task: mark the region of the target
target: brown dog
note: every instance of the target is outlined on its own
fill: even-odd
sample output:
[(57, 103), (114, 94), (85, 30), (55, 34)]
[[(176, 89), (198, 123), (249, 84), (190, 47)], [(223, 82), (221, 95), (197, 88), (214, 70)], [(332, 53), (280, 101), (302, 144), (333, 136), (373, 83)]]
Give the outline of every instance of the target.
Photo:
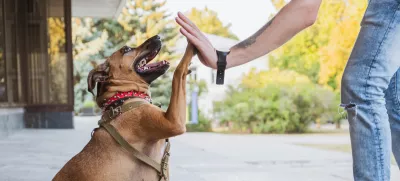
[[(182, 134), (186, 131), (185, 127), (186, 111), (186, 76), (188, 73), (188, 67), (193, 56), (193, 46), (189, 44), (181, 61), (175, 70), (172, 85), (172, 94), (170, 100), (170, 104), (166, 112), (158, 107), (151, 104), (145, 104), (141, 105), (137, 108), (124, 113), (113, 119), (110, 123), (130, 145), (154, 160), (160, 162), (165, 141), (164, 139)], [(158, 173), (152, 168), (134, 157), (128, 152), (122, 148), (104, 128), (99, 128), (93, 135), (90, 141), (83, 149), (83, 150), (66, 163), (64, 167), (59, 171), (53, 180), (58, 181), (73, 180), (98, 181), (102, 180), (107, 181), (154, 181), (160, 179)], [(103, 106), (105, 100), (113, 96), (115, 93), (134, 90), (142, 92), (148, 92), (150, 83), (166, 72), (169, 67), (169, 63), (164, 61), (151, 64), (146, 64), (150, 61), (157, 55), (161, 47), (161, 41), (158, 36), (154, 36), (138, 47), (136, 48), (125, 47), (115, 52), (103, 63), (90, 72), (88, 78), (88, 88), (91, 93), (97, 83), (97, 90), (96, 101), (99, 106)], [(125, 101), (124, 104), (141, 99), (139, 98), (133, 98)]]

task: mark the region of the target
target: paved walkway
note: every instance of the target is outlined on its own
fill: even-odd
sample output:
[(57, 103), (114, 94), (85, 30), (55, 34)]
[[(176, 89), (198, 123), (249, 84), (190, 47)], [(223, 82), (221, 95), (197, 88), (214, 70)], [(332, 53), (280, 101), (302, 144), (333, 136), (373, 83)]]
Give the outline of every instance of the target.
[[(298, 144), (349, 144), (348, 135), (246, 135), (235, 135), (204, 133), (189, 133), (172, 139), (171, 171), (171, 181), (265, 181), (269, 180), (278, 181), (352, 181), (351, 160), (351, 155), (347, 153), (323, 150), (302, 146)], [(90, 138), (90, 132), (96, 125), (98, 119), (91, 117), (77, 117), (75, 122), (76, 130), (24, 130), (13, 135), (8, 138), (0, 140), (0, 181), (39, 181), (50, 180), (63, 165), (68, 160), (83, 148)], [(392, 180), (400, 180), (399, 168), (392, 166)]]

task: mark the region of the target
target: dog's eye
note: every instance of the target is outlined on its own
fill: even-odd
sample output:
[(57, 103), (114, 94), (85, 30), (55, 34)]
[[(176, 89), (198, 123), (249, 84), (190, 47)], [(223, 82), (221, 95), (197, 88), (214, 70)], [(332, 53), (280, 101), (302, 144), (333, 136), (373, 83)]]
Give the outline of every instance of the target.
[(133, 48), (127, 46), (123, 46), (125, 47), (121, 48), (121, 53), (124, 54), (125, 54), (133, 50)]

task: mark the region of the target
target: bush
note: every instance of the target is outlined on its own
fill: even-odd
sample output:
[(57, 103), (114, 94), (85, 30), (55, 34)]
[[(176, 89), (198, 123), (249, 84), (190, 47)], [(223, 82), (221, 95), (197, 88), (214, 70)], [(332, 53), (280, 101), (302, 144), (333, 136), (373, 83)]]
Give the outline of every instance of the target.
[[(253, 82), (250, 87), (246, 84), (246, 81), (237, 87), (231, 87), (227, 94), (231, 96), (221, 102), (215, 102), (214, 111), (219, 117), (222, 123), (230, 122), (233, 123), (233, 129), (253, 133), (299, 133), (306, 132), (310, 124), (319, 118), (322, 121), (328, 121), (325, 119), (337, 119), (338, 97), (336, 93), (326, 88), (321, 87), (303, 79), (300, 81), (287, 81), (287, 72), (277, 73), (276, 71), (272, 74), (277, 75), (275, 81), (270, 81), (263, 82), (257, 79), (264, 76), (251, 76), (252, 80), (247, 82)], [(262, 82), (262, 86), (257, 87), (254, 82)], [(302, 75), (291, 74), (299, 77)], [(280, 81), (284, 77), (285, 82)], [(272, 80), (274, 77), (268, 77)]]
[(212, 132), (212, 128), (211, 123), (209, 120), (201, 119), (199, 119), (199, 123), (197, 124), (186, 124), (186, 131), (189, 132)]
[[(211, 121), (204, 115), (202, 111), (199, 110), (198, 115), (198, 124), (186, 124), (186, 128), (187, 132), (212, 132), (212, 128)], [(189, 105), (189, 112), (188, 110), (189, 118), (191, 115), (191, 110)]]

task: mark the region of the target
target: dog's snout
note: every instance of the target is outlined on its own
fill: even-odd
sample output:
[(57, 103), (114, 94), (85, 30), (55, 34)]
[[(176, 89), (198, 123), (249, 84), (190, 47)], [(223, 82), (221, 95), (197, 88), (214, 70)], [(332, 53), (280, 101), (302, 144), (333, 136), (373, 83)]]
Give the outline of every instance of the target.
[(160, 36), (158, 35), (156, 35), (152, 37), (152, 39), (159, 40), (161, 40)]
[(144, 48), (149, 50), (158, 49), (161, 45), (161, 37), (157, 35), (154, 36), (149, 39), (143, 44)]
[(150, 41), (151, 42), (161, 42), (161, 37), (158, 35), (156, 35), (149, 39)]

